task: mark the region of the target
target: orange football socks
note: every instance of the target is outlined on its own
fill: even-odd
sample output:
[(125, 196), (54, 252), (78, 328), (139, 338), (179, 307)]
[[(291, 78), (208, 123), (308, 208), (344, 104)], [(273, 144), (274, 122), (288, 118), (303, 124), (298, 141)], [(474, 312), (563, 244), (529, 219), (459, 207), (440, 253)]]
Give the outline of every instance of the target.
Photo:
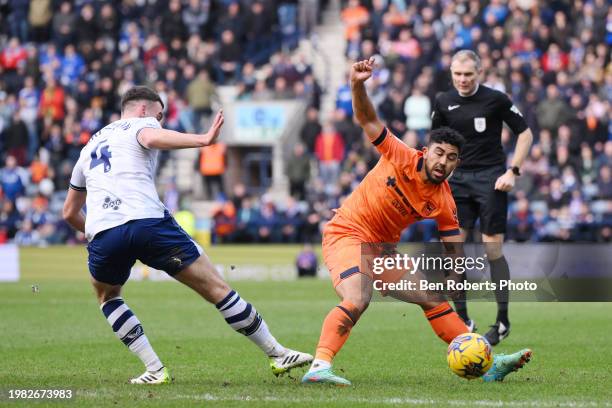
[(344, 300), (330, 311), (323, 322), (322, 331), (316, 351), (315, 359), (331, 362), (334, 357), (340, 350), (348, 338), (351, 330), (359, 318), (360, 314), (357, 308), (351, 302)]
[(447, 301), (437, 306), (424, 312), (435, 333), (445, 342), (449, 343), (457, 336), (464, 333), (469, 332), (469, 330), (463, 321), (453, 309)]

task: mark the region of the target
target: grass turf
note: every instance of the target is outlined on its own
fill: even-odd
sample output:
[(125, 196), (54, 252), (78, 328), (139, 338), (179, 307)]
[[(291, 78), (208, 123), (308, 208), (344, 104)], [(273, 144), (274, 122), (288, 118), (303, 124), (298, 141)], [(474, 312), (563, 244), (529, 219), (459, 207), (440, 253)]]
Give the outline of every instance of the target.
[[(335, 363), (335, 368), (355, 385), (345, 389), (299, 385), (303, 369), (294, 371), (291, 377), (275, 378), (269, 371), (266, 360), (253, 344), (227, 327), (216, 310), (181, 285), (173, 282), (128, 282), (123, 297), (140, 319), (150, 340), (176, 380), (171, 386), (141, 387), (126, 384), (127, 379), (142, 373), (142, 365), (114, 336), (98, 308), (89, 285), (83, 248), (60, 247), (45, 249), (26, 249), (21, 252), (22, 282), (0, 284), (0, 375), (1, 405), (16, 406), (194, 406), (311, 406), (318, 404), (335, 407), (410, 405), (425, 406), (611, 406), (612, 361), (609, 344), (611, 303), (516, 303), (511, 306), (512, 334), (495, 352), (510, 352), (526, 346), (534, 349), (534, 359), (526, 368), (512, 375), (503, 383), (485, 384), (479, 380), (467, 381), (453, 375), (446, 366), (445, 345), (432, 332), (420, 309), (412, 305), (390, 302), (372, 304), (360, 321)], [(337, 302), (330, 283), (324, 279), (284, 282), (233, 282), (234, 288), (260, 311), (279, 340), (288, 347), (313, 352), (323, 318)], [(207, 251), (216, 262), (258, 262), (264, 265), (292, 260), (297, 247), (222, 247)], [(75, 399), (69, 402), (47, 401), (8, 402), (6, 390), (16, 388), (70, 388), (75, 390)], [(489, 303), (472, 303), (469, 310), (483, 332), (494, 317), (494, 306)], [(32, 292), (31, 284), (39, 285), (39, 293)]]

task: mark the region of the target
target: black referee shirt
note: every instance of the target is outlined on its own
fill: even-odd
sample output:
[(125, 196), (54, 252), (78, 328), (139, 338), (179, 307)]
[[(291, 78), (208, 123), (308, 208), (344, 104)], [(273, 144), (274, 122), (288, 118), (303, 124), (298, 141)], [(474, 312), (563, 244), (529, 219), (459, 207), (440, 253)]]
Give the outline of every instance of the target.
[(465, 137), (466, 141), (461, 157), (460, 169), (473, 170), (499, 165), (505, 165), (506, 157), (501, 142), (501, 132), (504, 121), (516, 135), (525, 131), (528, 127), (520, 111), (513, 104), (507, 95), (503, 93), (480, 84), (476, 93), (467, 97), (460, 96), (456, 89), (439, 94), (435, 100), (432, 115), (432, 130), (446, 125), (458, 131)]

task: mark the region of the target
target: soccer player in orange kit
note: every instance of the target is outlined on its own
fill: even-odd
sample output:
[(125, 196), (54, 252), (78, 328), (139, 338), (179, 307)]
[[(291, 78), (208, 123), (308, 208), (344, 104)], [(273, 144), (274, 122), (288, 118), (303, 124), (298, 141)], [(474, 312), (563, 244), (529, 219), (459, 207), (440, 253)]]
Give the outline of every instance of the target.
[[(340, 386), (350, 386), (350, 381), (334, 374), (331, 368), (332, 360), (347, 340), (351, 330), (368, 306), (372, 296), (374, 278), (371, 268), (362, 266), (362, 243), (397, 243), (404, 228), (423, 218), (436, 219), (442, 242), (461, 242), (456, 208), (447, 179), (457, 166), (464, 139), (458, 132), (449, 128), (441, 128), (431, 132), (428, 146), (422, 152), (409, 147), (392, 134), (379, 120), (365, 89), (364, 82), (372, 75), (374, 59), (353, 63), (350, 74), (353, 104), (356, 119), (370, 140), (382, 155), (381, 159), (346, 200), (326, 227), (323, 234), (323, 256), (341, 303), (332, 309), (325, 318), (314, 361), (309, 371), (302, 379), (302, 384), (329, 383)], [(443, 340), (449, 344), (457, 335), (469, 332), (467, 326), (446, 301), (425, 296), (412, 302), (421, 306), (434, 331)], [(525, 349), (510, 355), (496, 355), (492, 367), (484, 377), (485, 381), (502, 380), (509, 373), (523, 366), (531, 358), (531, 350)], [(403, 296), (391, 295), (404, 300)]]

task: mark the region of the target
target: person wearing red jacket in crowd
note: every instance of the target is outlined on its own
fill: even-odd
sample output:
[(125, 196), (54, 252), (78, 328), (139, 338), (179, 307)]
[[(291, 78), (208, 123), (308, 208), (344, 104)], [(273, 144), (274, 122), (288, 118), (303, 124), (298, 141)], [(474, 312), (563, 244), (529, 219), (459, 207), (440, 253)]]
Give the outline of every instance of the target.
[(65, 116), (65, 93), (62, 87), (58, 84), (56, 79), (51, 76), (50, 75), (47, 81), (47, 85), (41, 93), (39, 113), (43, 117), (51, 117), (54, 122), (59, 122), (63, 120)]
[(315, 155), (319, 162), (320, 177), (324, 183), (326, 191), (331, 192), (337, 181), (340, 169), (340, 164), (345, 154), (345, 147), (344, 142), (340, 134), (336, 130), (332, 122), (330, 121), (325, 124), (321, 133), (315, 138)]
[(27, 53), (24, 47), (23, 48), (17, 38), (12, 38), (9, 42), (7, 47), (0, 53), (0, 65), (4, 70), (9, 71), (16, 71), (18, 66), (21, 61), (25, 61), (27, 58)]
[(10, 93), (19, 91), (20, 76), (17, 71), (19, 66), (27, 60), (27, 50), (22, 46), (17, 38), (11, 38), (7, 46), (3, 48), (0, 46), (0, 78), (5, 85), (5, 91)]
[(542, 56), (541, 60), (542, 68), (544, 72), (548, 72), (552, 71), (557, 72), (567, 69), (569, 62), (569, 57), (567, 53), (563, 52), (559, 46), (555, 43), (551, 43), (546, 52)]

